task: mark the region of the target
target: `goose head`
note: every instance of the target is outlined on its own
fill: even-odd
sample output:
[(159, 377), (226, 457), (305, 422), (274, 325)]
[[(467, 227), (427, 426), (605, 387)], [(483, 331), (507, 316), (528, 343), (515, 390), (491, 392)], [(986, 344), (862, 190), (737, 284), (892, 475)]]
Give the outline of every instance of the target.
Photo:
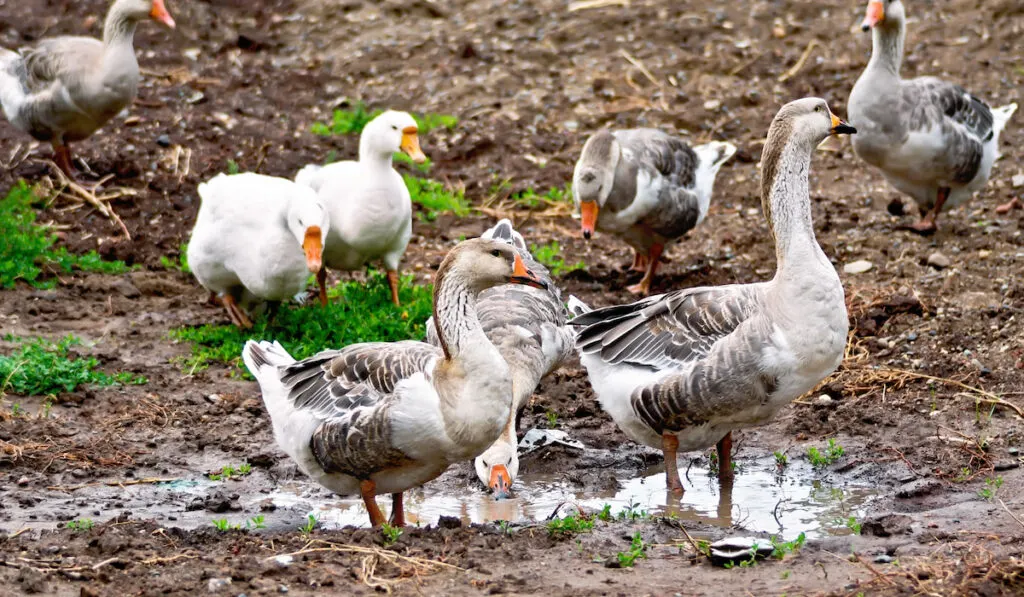
[(511, 485), (518, 474), (519, 462), (516, 446), (500, 439), (474, 460), (474, 468), (479, 479), (482, 483), (490, 488), (495, 499), (505, 499), (511, 496)]
[(121, 15), (126, 19), (130, 21), (141, 22), (150, 19), (163, 24), (170, 28), (175, 28), (175, 22), (166, 7), (164, 0), (118, 0), (111, 9), (111, 12), (115, 12)]
[(302, 247), (310, 273), (318, 273), (322, 266), (322, 251), (327, 238), (329, 223), (329, 213), (318, 194), (310, 188), (295, 184), (295, 195), (291, 198), (287, 215), (287, 226)]
[(515, 230), (510, 220), (506, 218), (500, 220), (497, 224), (483, 233), (480, 238), (501, 240), (513, 245), (520, 250), (529, 252), (524, 238), (519, 232)]
[(480, 238), (460, 242), (446, 257), (438, 271), (435, 287), (435, 293), (444, 285), (446, 280), (457, 279), (472, 292), (477, 294), (488, 288), (504, 284), (521, 284), (546, 289), (548, 285), (528, 268), (519, 253), (514, 246), (502, 241)]
[(376, 117), (365, 126), (360, 139), (360, 155), (387, 156), (388, 160), (392, 154), (400, 151), (406, 154), (416, 163), (422, 163), (427, 159), (420, 147), (418, 137), (418, 125), (411, 115), (405, 112), (388, 110)]
[(590, 138), (584, 146), (581, 157), (574, 170), (572, 189), (573, 200), (581, 215), (581, 228), (584, 238), (589, 239), (594, 233), (599, 212), (604, 206), (613, 188), (615, 173), (621, 153), (618, 143), (610, 131), (602, 130)]
[(832, 113), (826, 101), (820, 98), (809, 97), (789, 102), (780, 109), (770, 127), (766, 146), (781, 147), (788, 142), (796, 142), (811, 149), (813, 149), (832, 134), (856, 134), (856, 129)]
[(905, 10), (901, 0), (870, 0), (867, 6), (865, 17), (861, 25), (861, 29), (866, 32), (879, 27), (887, 28), (896, 27), (905, 20)]

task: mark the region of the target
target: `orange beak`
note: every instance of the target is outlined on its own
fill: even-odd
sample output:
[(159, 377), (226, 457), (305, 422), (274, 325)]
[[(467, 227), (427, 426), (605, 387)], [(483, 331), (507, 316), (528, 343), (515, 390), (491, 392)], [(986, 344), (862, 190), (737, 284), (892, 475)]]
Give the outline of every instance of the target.
[(599, 208), (597, 202), (591, 201), (585, 201), (580, 203), (581, 221), (581, 227), (584, 238), (589, 240), (594, 233), (598, 216)]
[(874, 27), (879, 23), (883, 22), (885, 17), (885, 11), (883, 3), (879, 0), (871, 0), (868, 5), (866, 15), (862, 23), (861, 27), (863, 31), (867, 31)]
[(501, 464), (495, 464), (490, 469), (490, 479), (489, 486), (496, 500), (511, 498), (511, 477), (505, 465)]
[(174, 20), (166, 8), (164, 0), (153, 0), (150, 16), (153, 20), (160, 22), (172, 29), (174, 29), (176, 25)]
[(527, 285), (542, 289), (547, 289), (547, 284), (536, 276), (533, 272), (528, 269), (518, 253), (514, 256), (513, 273), (508, 279), (508, 283)]
[(323, 247), (321, 235), (321, 228), (317, 226), (310, 226), (306, 231), (303, 243), (303, 250), (305, 254), (308, 267), (311, 273), (318, 273), (322, 266), (322, 253)]
[(416, 163), (422, 163), (426, 161), (426, 157), (422, 151), (419, 144), (417, 132), (417, 127), (406, 127), (403, 131), (400, 149), (405, 153)]

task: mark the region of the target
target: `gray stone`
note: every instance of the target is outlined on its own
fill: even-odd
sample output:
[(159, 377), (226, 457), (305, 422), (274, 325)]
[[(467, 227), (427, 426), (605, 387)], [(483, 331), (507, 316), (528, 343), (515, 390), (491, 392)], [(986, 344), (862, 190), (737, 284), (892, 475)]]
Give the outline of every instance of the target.
[(936, 251), (927, 257), (927, 264), (938, 269), (944, 269), (950, 267), (952, 263), (951, 259), (940, 252)]
[(843, 269), (845, 273), (853, 275), (865, 273), (869, 271), (873, 268), (873, 263), (866, 260), (858, 260), (845, 265)]

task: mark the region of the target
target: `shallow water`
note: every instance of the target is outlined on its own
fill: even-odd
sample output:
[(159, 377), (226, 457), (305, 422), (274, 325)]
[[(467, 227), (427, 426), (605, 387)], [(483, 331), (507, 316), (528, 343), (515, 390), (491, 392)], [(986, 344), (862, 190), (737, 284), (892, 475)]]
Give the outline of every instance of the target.
[[(557, 510), (560, 517), (573, 512), (572, 505), (599, 510), (607, 503), (613, 516), (623, 511), (674, 516), (684, 521), (695, 521), (725, 528), (735, 525), (749, 531), (780, 534), (789, 541), (803, 532), (809, 537), (851, 533), (846, 523), (852, 517), (861, 519), (870, 500), (881, 492), (878, 488), (827, 482), (807, 464), (791, 463), (781, 475), (777, 473), (774, 458), (743, 460), (730, 492), (721, 488), (716, 478), (709, 477), (707, 468), (691, 467), (684, 481), (685, 493), (680, 499), (666, 493), (664, 467), (652, 467), (639, 477), (619, 480), (622, 487), (616, 491), (596, 491), (574, 486), (557, 477), (523, 474), (515, 483), (513, 499), (497, 501), (475, 484), (468, 486), (461, 480), (450, 483), (431, 483), (405, 494), (406, 519), (409, 524), (435, 524), (440, 516), (456, 517), (466, 524), (503, 520), (526, 523), (545, 520)], [(368, 526), (367, 514), (360, 499), (333, 499), (316, 507), (310, 513), (318, 518), (321, 528), (337, 528), (347, 526)], [(290, 491), (274, 494), (271, 499), (282, 508), (295, 507), (306, 501)], [(390, 508), (390, 499), (379, 496), (378, 502), (386, 514)]]

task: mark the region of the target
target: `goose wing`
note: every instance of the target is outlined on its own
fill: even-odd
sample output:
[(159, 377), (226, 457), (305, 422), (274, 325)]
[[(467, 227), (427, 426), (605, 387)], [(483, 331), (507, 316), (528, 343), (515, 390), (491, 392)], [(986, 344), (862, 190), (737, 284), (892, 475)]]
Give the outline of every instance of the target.
[(624, 363), (659, 370), (684, 366), (708, 355), (714, 345), (737, 329), (739, 325), (761, 310), (761, 284), (750, 284), (686, 289), (648, 298), (631, 304), (598, 309), (576, 317), (569, 324), (583, 328), (577, 333), (577, 346), (581, 353), (597, 354), (608, 364)]
[(438, 348), (415, 340), (391, 343), (369, 343), (353, 345), (339, 350), (326, 351), (288, 366), (282, 372), (281, 381), (288, 390), (294, 409), (307, 411), (323, 421), (311, 437), (311, 446), (318, 462), (325, 471), (343, 473), (365, 479), (374, 472), (399, 465), (409, 460), (391, 441), (390, 410), (400, 397), (396, 390), (403, 381), (412, 379), (419, 374), (429, 379), (433, 366), (442, 355)]
[(680, 237), (695, 226), (700, 218), (699, 202), (695, 190), (700, 162), (699, 157), (689, 145), (680, 139), (653, 129), (634, 129), (615, 133), (630, 162), (637, 168), (637, 199), (629, 209), (638, 211), (637, 217), (646, 227), (667, 238)]
[(951, 183), (968, 184), (978, 174), (983, 158), (985, 144), (994, 137), (994, 122), (991, 108), (982, 100), (972, 95), (962, 87), (931, 77), (925, 77), (903, 82), (901, 86), (901, 101), (905, 107), (909, 135), (918, 135), (929, 139), (940, 138), (941, 147), (945, 148), (943, 169), (951, 174)]
[(102, 58), (103, 44), (99, 40), (86, 37), (60, 37), (45, 39), (30, 47), (21, 50), (25, 68), (25, 85), (30, 92), (40, 92), (55, 82), (64, 82), (82, 75), (93, 67), (98, 66)]

